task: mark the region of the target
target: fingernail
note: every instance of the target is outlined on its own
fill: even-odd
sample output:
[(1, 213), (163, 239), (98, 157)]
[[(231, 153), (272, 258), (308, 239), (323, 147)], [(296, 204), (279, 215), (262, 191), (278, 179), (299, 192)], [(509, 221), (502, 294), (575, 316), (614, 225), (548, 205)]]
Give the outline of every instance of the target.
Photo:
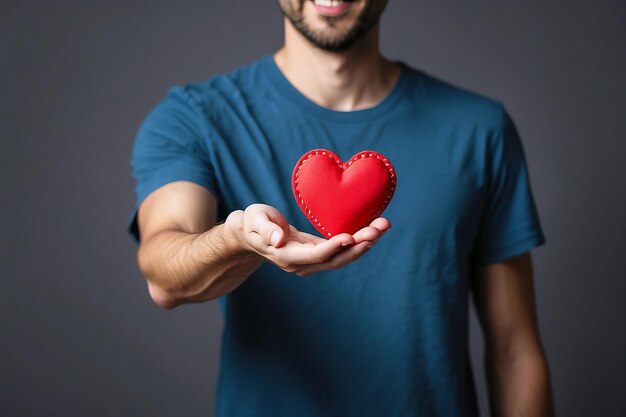
[(345, 246), (344, 247), (349, 245), (351, 243), (347, 242), (343, 242), (341, 245), (341, 246)]
[(270, 238), (270, 242), (272, 246), (276, 246), (277, 242), (278, 243), (280, 236), (279, 237), (279, 232), (276, 230), (275, 230), (271, 233)]
[(371, 243), (370, 243), (364, 246), (367, 248), (370, 248), (375, 245), (374, 244), (373, 242)]

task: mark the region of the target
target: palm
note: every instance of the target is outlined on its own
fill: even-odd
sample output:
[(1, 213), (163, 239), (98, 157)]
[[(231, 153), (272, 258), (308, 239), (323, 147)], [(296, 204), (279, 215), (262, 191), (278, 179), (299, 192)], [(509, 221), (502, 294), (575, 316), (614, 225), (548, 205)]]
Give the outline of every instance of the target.
[(327, 239), (304, 232), (299, 230), (293, 226), (289, 224), (290, 232), (284, 244), (277, 248), (271, 246), (267, 247), (268, 254), (284, 262), (299, 264), (313, 264), (318, 263), (350, 247), (366, 241), (372, 241), (377, 239), (383, 233), (390, 228), (390, 224), (388, 220), (382, 217), (376, 219), (367, 227), (361, 229), (352, 235), (345, 233), (339, 234)]

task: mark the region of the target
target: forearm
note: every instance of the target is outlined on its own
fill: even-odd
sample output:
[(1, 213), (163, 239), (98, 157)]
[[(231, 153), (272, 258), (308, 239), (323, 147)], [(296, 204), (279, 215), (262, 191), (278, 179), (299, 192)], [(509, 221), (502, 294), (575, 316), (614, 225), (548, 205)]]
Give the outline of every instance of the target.
[(263, 258), (246, 250), (231, 236), (227, 236), (224, 224), (220, 224), (203, 233), (187, 233), (174, 230), (164, 230), (152, 236), (139, 247), (138, 261), (143, 274), (147, 281), (150, 293), (155, 302), (165, 308), (170, 308), (183, 303), (204, 301), (216, 298), (233, 290), (243, 283), (263, 262)]
[[(211, 214), (200, 211), (195, 213), (188, 208), (194, 204), (193, 199), (182, 205), (180, 193), (174, 193), (177, 199), (168, 199), (166, 185), (161, 194), (143, 204), (138, 219), (142, 238), (138, 254), (138, 263), (147, 282), (151, 297), (159, 305), (165, 308), (171, 308), (183, 303), (207, 301), (231, 292), (240, 285), (260, 266), (267, 261), (286, 272), (303, 276), (320, 271), (339, 268), (363, 255), (382, 234), (391, 227), (389, 221), (383, 218), (376, 219), (353, 235), (341, 233), (327, 239), (301, 232), (289, 224), (284, 216), (275, 208), (259, 203), (251, 204), (244, 210), (236, 210), (230, 213), (223, 224), (214, 225), (201, 222), (203, 218), (211, 218)], [(170, 208), (169, 214), (153, 210), (157, 203), (167, 206), (168, 201), (176, 201), (176, 207)], [(202, 234), (192, 232), (210, 228)]]
[(541, 350), (530, 354), (512, 356), (504, 354), (495, 354), (487, 352), (485, 366), (489, 386), (491, 413), (492, 417), (554, 417), (549, 371), (546, 359)]

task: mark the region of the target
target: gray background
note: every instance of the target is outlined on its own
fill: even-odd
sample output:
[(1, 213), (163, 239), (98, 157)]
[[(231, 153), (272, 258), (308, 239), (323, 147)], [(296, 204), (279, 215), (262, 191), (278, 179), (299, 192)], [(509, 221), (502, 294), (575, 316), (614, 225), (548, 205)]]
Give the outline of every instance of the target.
[[(274, 1), (203, 1), (189, 2), (0, 1), (1, 216), (2, 222), (0, 300), (0, 415), (9, 416), (212, 416), (221, 322), (216, 302), (164, 311), (150, 301), (135, 262), (135, 246), (125, 229), (134, 198), (128, 162), (135, 131), (146, 113), (173, 84), (204, 79), (252, 61), (278, 48), (282, 42), (282, 18)], [(399, 59), (449, 81), (503, 101), (519, 127), (531, 172), (531, 181), (548, 244), (533, 252), (541, 333), (549, 359), (558, 413), (562, 416), (617, 416), (626, 414), (625, 272), (626, 234), (625, 173), (625, 3), (620, 0), (532, 1), (520, 2), (391, 0), (383, 18), (382, 51), (389, 57)], [(482, 410), (487, 415), (481, 358), (481, 333), (472, 317), (472, 348)]]

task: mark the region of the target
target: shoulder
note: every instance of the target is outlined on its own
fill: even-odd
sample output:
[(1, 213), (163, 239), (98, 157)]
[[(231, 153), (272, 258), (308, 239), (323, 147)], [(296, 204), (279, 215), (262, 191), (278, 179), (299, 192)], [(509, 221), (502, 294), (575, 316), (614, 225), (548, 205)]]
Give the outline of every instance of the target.
[(213, 107), (223, 105), (227, 105), (240, 97), (248, 91), (257, 89), (260, 85), (257, 81), (259, 76), (263, 71), (262, 69), (263, 59), (259, 59), (249, 64), (232, 69), (213, 75), (208, 79), (174, 86), (169, 91), (168, 96), (175, 100), (183, 100), (196, 107), (205, 107), (208, 103)]
[(458, 124), (483, 130), (496, 130), (501, 128), (507, 116), (504, 104), (498, 99), (467, 88), (415, 67), (408, 67), (413, 86), (412, 90), (413, 98), (422, 107), (428, 110), (429, 116), (440, 120), (444, 120), (448, 123)]
[(254, 90), (252, 83), (259, 70), (260, 59), (250, 64), (215, 74), (204, 80), (184, 83), (170, 86), (166, 93), (152, 108), (145, 119), (143, 124), (151, 124), (168, 125), (172, 124), (185, 125), (192, 125), (201, 130), (207, 130), (211, 120), (218, 120), (220, 115), (233, 108), (234, 103), (244, 102), (243, 98), (247, 91)]

